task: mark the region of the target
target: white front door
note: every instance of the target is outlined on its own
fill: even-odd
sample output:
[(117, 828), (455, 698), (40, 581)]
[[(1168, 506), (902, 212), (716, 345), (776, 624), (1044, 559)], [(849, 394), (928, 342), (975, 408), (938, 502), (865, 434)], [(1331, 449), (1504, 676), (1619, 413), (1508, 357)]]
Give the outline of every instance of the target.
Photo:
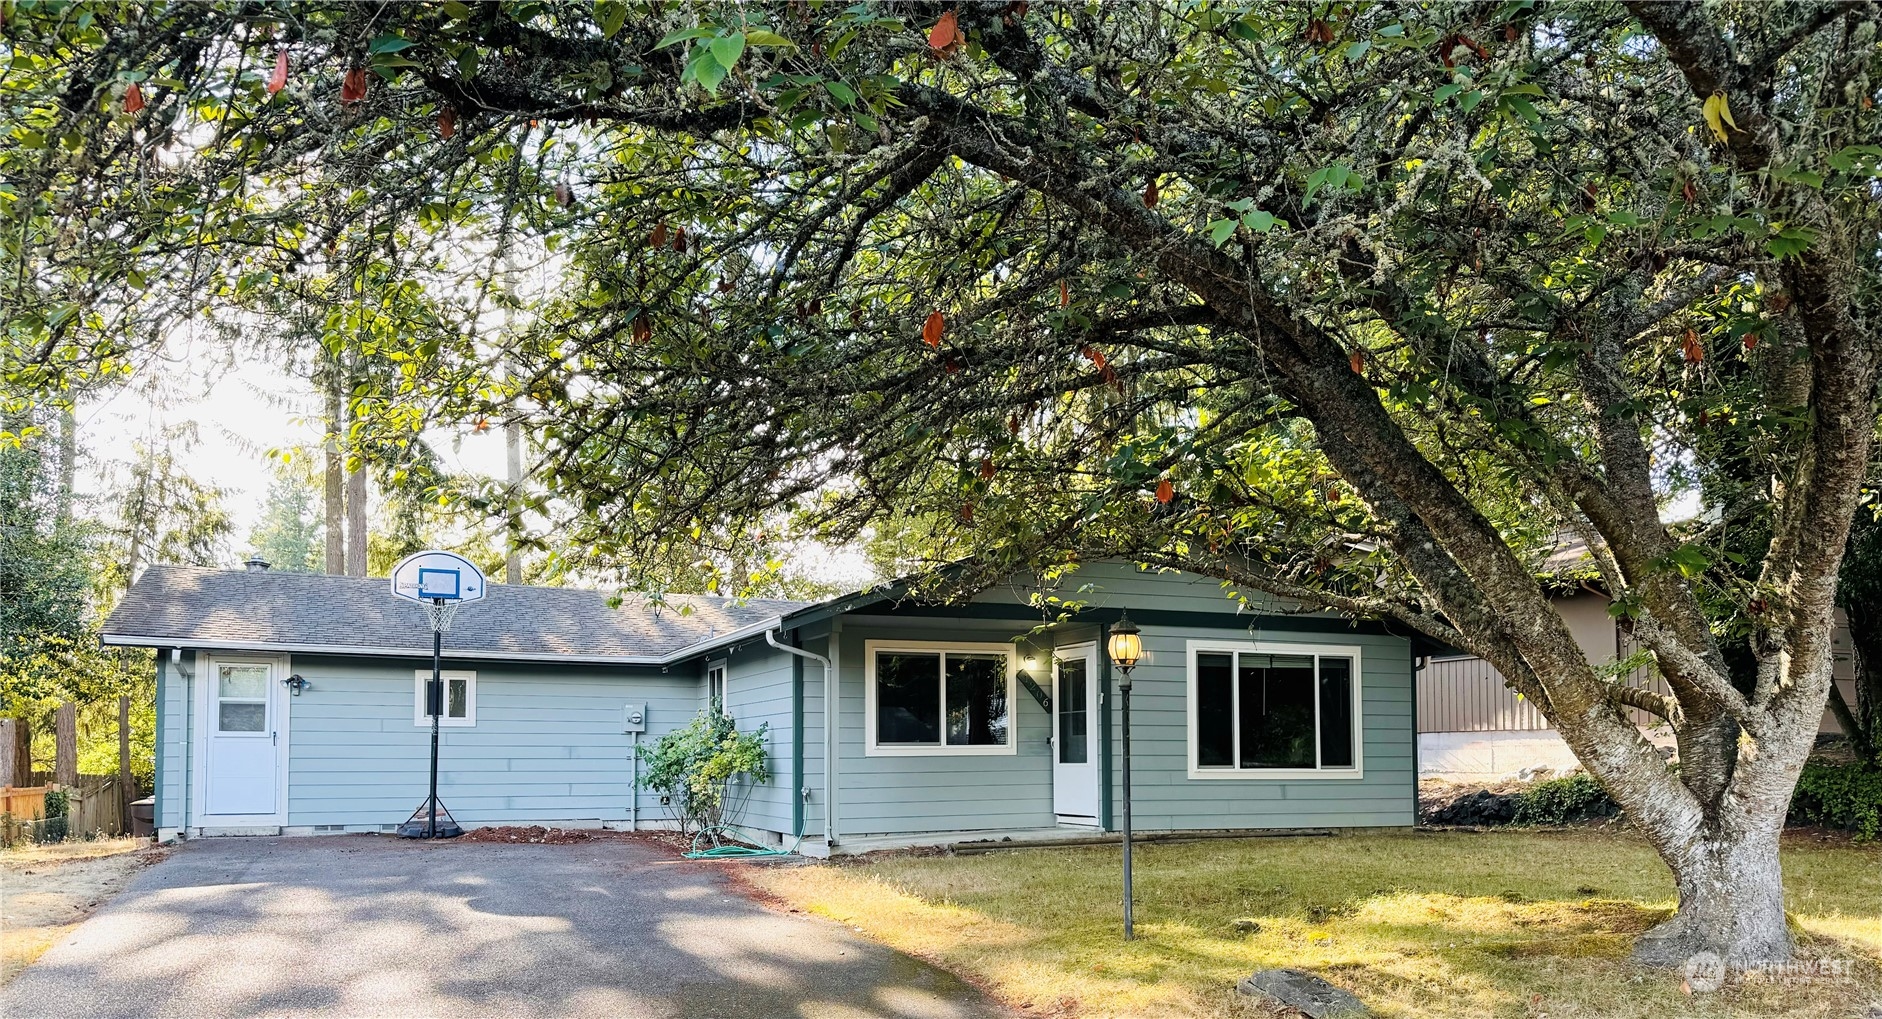
[(231, 821), (268, 821), (281, 812), (281, 763), (285, 740), (281, 681), (275, 660), (262, 658), (211, 658), (204, 678), (203, 753), (204, 794), (200, 813)]
[(1083, 824), (1098, 824), (1099, 800), (1098, 762), (1099, 758), (1096, 645), (1086, 644), (1055, 650), (1053, 704), (1053, 747), (1054, 809), (1061, 820)]

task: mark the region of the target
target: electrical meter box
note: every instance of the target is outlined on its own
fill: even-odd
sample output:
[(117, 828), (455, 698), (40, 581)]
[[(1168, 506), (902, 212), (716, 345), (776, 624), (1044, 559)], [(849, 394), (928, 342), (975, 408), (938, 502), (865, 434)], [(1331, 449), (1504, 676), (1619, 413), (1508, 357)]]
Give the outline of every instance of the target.
[(624, 707), (624, 733), (646, 733), (646, 724), (647, 710), (645, 704), (629, 704)]

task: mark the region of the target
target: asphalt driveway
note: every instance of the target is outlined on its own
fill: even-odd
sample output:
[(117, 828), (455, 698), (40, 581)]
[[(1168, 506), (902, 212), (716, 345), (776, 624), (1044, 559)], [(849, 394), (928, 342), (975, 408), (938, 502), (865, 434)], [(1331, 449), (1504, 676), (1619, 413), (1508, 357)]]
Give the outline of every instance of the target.
[(386, 836), (208, 839), (180, 846), (0, 992), (0, 1016), (26, 1017), (469, 1016), (751, 1017), (982, 1017), (1006, 1014), (958, 978), (855, 936), (839, 924), (767, 910), (739, 894), (721, 864), (692, 863), (633, 840), (602, 840), (566, 846), (407, 842)]

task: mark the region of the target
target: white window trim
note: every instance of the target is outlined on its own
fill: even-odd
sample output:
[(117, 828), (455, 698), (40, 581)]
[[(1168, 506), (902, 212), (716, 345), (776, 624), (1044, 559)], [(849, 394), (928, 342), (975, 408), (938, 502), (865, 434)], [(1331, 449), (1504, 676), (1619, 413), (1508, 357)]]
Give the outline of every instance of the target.
[[(1193, 780), (1231, 780), (1254, 781), (1292, 780), (1355, 780), (1364, 778), (1363, 739), (1362, 650), (1359, 646), (1266, 642), (1192, 640), (1187, 643), (1186, 667), (1187, 763), (1188, 777)], [(1198, 766), (1198, 657), (1200, 653), (1306, 654), (1321, 656), (1351, 658), (1353, 671), (1351, 684), (1354, 763), (1351, 769), (1269, 769)], [(1316, 741), (1318, 739), (1319, 685), (1316, 677), (1315, 688)]]
[[(444, 715), (439, 718), (439, 727), (475, 727), (477, 715), (477, 672), (470, 670), (442, 670), (439, 677), (447, 686), (446, 706), (448, 707), (448, 685), (451, 680), (461, 679), (466, 681), (466, 717), (459, 719)], [(429, 727), (431, 723), (430, 716), (425, 713), (425, 684), (431, 677), (431, 669), (414, 670), (414, 726)]]
[(706, 707), (709, 711), (712, 706), (712, 684), (711, 673), (716, 669), (720, 671), (719, 709), (721, 713), (729, 713), (729, 663), (727, 659), (707, 661), (704, 674), (705, 678)]
[[(864, 645), (865, 677), (865, 717), (866, 731), (865, 756), (893, 757), (958, 756), (1011, 756), (1016, 754), (1019, 738), (1019, 706), (1017, 702), (1017, 655), (1010, 643), (985, 643), (936, 641), (867, 640)], [(949, 745), (945, 741), (945, 717), (943, 723), (942, 742), (936, 745), (879, 744), (877, 722), (876, 662), (880, 651), (939, 652), (953, 652), (1004, 655), (1006, 663), (1006, 695), (1009, 713), (1006, 744), (1002, 745), (970, 746)], [(945, 672), (943, 672), (941, 696), (945, 705)]]

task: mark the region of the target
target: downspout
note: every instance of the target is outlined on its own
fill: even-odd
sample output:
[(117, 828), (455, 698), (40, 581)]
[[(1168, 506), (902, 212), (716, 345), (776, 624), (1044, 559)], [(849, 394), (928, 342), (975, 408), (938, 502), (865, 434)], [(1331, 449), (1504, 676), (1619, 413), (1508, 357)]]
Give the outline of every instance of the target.
[(1109, 700), (1112, 688), (1112, 665), (1106, 641), (1106, 624), (1100, 623), (1095, 644), (1099, 667), (1099, 706), (1100, 750), (1099, 766), (1101, 794), (1099, 808), (1100, 831), (1113, 831), (1112, 716)]
[[(791, 720), (792, 774), (794, 781), (792, 796), (792, 829), (800, 846), (805, 825), (808, 789), (805, 784), (804, 742), (805, 674), (805, 659), (794, 655), (790, 657), (791, 667)], [(794, 648), (802, 648), (801, 631), (795, 628), (789, 631), (789, 645)]]
[(184, 648), (174, 648), (172, 654), (172, 662), (175, 672), (183, 679), (184, 729), (185, 746), (187, 750), (182, 786), (181, 809), (177, 830), (183, 838), (188, 838), (196, 804), (194, 800), (201, 790), (195, 788), (196, 754), (203, 749), (196, 742), (204, 737), (200, 731), (201, 721), (196, 711), (198, 673), (202, 663), (201, 653), (194, 650), (189, 651), (189, 669), (185, 672), (183, 665)]
[(1411, 679), (1413, 704), (1412, 779), (1413, 829), (1419, 827), (1422, 819), (1420, 746), (1421, 738), (1418, 716), (1419, 698), (1419, 677), (1429, 664), (1429, 656), (1418, 654), (1415, 644), (1412, 650), (1412, 668)]
[[(164, 789), (165, 721), (164, 700), (172, 681), (168, 679), (171, 651), (167, 649), (157, 649), (154, 655), (156, 672), (154, 692), (155, 726), (155, 745), (153, 783), (153, 834), (160, 832), (163, 825), (167, 797)], [(12, 747), (0, 748), (0, 752), (13, 753)], [(128, 828), (129, 820), (128, 816), (125, 820)]]
[[(772, 647), (802, 659), (814, 661), (822, 665), (824, 680), (823, 688), (826, 705), (832, 700), (834, 668), (829, 658), (782, 642), (777, 638), (781, 627), (765, 630), (765, 641)], [(802, 691), (800, 683), (796, 692), (798, 722), (793, 735), (793, 755), (797, 773), (794, 777), (798, 790), (797, 830), (795, 834), (800, 841), (804, 835), (802, 801), (809, 790), (803, 786), (803, 729), (801, 723), (801, 701)], [(826, 787), (825, 818), (825, 838), (827, 847), (835, 847), (834, 824), (830, 792)], [(825, 764), (826, 786), (830, 786), (834, 764), (826, 758)]]

